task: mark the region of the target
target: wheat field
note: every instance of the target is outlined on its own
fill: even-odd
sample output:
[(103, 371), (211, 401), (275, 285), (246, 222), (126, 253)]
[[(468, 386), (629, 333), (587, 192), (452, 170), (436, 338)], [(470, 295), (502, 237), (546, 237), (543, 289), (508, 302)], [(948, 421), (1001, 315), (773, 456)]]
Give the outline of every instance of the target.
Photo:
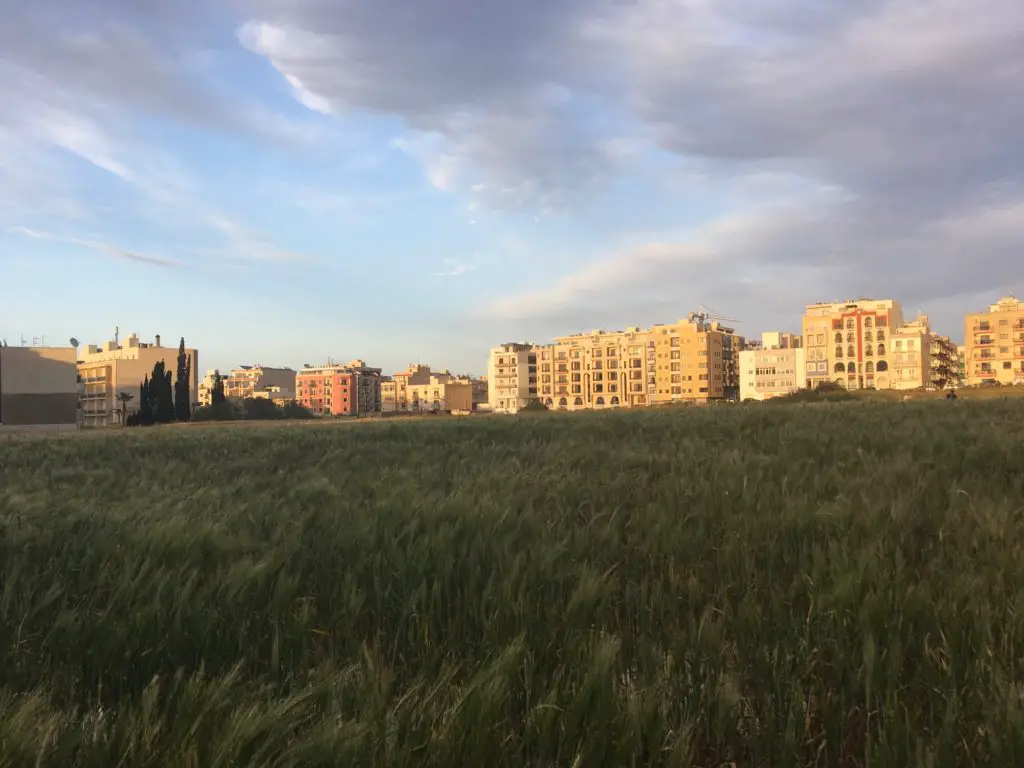
[(773, 766), (1011, 766), (1024, 761), (1024, 399), (964, 402), (860, 403), (431, 420), (339, 426), (166, 428), (0, 441), (0, 762), (4, 766)]

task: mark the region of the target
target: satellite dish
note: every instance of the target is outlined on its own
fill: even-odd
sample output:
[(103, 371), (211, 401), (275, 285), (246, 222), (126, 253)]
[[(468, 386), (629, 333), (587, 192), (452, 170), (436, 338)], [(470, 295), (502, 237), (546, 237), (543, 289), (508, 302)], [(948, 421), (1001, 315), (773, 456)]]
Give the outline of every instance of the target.
[(79, 346), (79, 342), (77, 338), (73, 337), (71, 337), (69, 341), (70, 344), (73, 348), (77, 349)]

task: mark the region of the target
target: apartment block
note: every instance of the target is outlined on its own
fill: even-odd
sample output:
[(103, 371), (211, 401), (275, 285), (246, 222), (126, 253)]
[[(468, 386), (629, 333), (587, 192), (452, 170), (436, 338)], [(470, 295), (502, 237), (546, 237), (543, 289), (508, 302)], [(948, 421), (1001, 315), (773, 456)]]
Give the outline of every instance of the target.
[(18, 347), (0, 346), (0, 429), (16, 428), (53, 429), (76, 429), (78, 424), (79, 385), (76, 364), (77, 352), (73, 347)]
[(931, 369), (932, 365), (931, 344), (931, 334), (927, 315), (921, 315), (914, 320), (893, 329), (890, 335), (891, 389), (904, 390), (931, 386)]
[[(82, 399), (82, 425), (86, 427), (98, 427), (124, 424), (128, 416), (137, 412), (141, 383), (152, 371), (155, 364), (161, 360), (173, 376), (177, 365), (178, 347), (162, 347), (159, 334), (153, 343), (141, 342), (137, 334), (132, 334), (123, 345), (116, 340), (106, 342), (101, 346), (91, 345), (79, 350), (78, 373), (83, 384)], [(189, 347), (185, 352), (191, 359), (190, 395), (193, 409), (198, 405), (198, 350)]]
[(491, 407), (498, 412), (515, 412), (535, 397), (549, 408), (569, 410), (643, 406), (673, 402), (706, 403), (712, 400), (739, 397), (739, 353), (744, 341), (731, 329), (696, 314), (672, 324), (661, 324), (645, 329), (630, 327), (622, 331), (596, 331), (557, 338), (548, 345), (505, 345), (491, 351), (488, 375)]
[(862, 298), (838, 303), (818, 303), (807, 306), (803, 317), (802, 330), (807, 386), (812, 387), (827, 381), (836, 382), (849, 389), (869, 388), (890, 389), (893, 384), (889, 341), (890, 331), (903, 325), (902, 309), (899, 302), (890, 299), (878, 300)]
[(410, 409), (410, 402), (409, 386), (428, 383), (432, 374), (429, 366), (418, 364), (410, 364), (406, 371), (399, 372), (382, 380), (381, 387), (381, 412), (404, 412)]
[(455, 376), (446, 370), (434, 372), (426, 365), (417, 364), (409, 366), (407, 371), (397, 373), (383, 381), (381, 385), (381, 411), (386, 412), (452, 411), (469, 411), (473, 409), (474, 386), (479, 391), (479, 385), (467, 376)]
[(212, 395), (219, 372), (215, 368), (207, 371), (203, 378), (198, 384), (197, 401), (199, 406), (208, 406), (212, 404)]
[(807, 387), (806, 366), (806, 353), (800, 336), (784, 332), (767, 332), (762, 334), (761, 344), (757, 347), (744, 350), (739, 353), (740, 367), (740, 399), (761, 401), (791, 394)]
[(497, 413), (514, 413), (522, 409), (531, 401), (538, 398), (537, 377), (537, 349), (535, 345), (526, 343), (507, 343), (491, 350), (488, 363), (488, 402), (491, 410)]
[(290, 395), (287, 399), (294, 399), (296, 379), (296, 371), (289, 368), (274, 368), (258, 365), (252, 366), (244, 365), (231, 371), (223, 380), (226, 399), (238, 401), (253, 397), (259, 392), (272, 389)]
[(966, 371), (965, 380), (968, 385), (977, 385), (987, 382), (1003, 384), (1024, 384), (1024, 303), (1012, 296), (1002, 298), (994, 304), (990, 305), (987, 312), (967, 314), (965, 318), (965, 338), (964, 351)]
[(369, 367), (363, 360), (355, 360), (342, 365), (330, 364), (319, 366), (306, 366), (295, 374), (295, 399), (313, 413), (325, 416), (362, 416), (381, 411), (381, 369)]
[(958, 347), (950, 337), (933, 334), (931, 338), (930, 367), (932, 384), (941, 388), (954, 388), (963, 385), (963, 374), (962, 357)]

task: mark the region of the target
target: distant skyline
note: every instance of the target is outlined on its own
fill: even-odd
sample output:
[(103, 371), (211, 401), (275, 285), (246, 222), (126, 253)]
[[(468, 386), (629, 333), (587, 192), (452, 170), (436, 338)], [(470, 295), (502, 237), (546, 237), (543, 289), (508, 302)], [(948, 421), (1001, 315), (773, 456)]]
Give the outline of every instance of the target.
[(202, 370), (256, 363), (295, 367), (360, 357), (390, 373), (412, 362), (480, 374), (490, 348), (500, 343), (676, 320), (702, 305), (741, 321), (736, 330), (751, 338), (767, 330), (797, 331), (805, 304), (861, 295), (900, 300), (908, 317), (927, 311), (937, 331), (961, 340), (963, 316), (1024, 288), (1024, 157), (1017, 134), (1024, 121), (1024, 5), (1014, 0), (934, 0), (841, 1), (617, 0), (418, 0), (202, 0), (144, 4), (125, 0), (0, 2), (0, 338), (103, 343), (114, 331), (196, 345)]

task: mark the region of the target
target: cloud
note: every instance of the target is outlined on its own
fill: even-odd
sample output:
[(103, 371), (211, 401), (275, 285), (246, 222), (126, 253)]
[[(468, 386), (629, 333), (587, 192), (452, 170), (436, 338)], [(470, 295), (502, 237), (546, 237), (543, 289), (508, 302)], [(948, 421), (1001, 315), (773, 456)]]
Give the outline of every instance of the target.
[(238, 29), (241, 44), (266, 58), (290, 84), (299, 101), (317, 112), (336, 114), (358, 111), (401, 116), (409, 130), (398, 145), (421, 162), (432, 185), (443, 190), (468, 190), (486, 179), (489, 204), (514, 209), (536, 203), (553, 208), (570, 204), (585, 186), (601, 182), (622, 159), (620, 137), (603, 135), (609, 115), (583, 93), (562, 86), (566, 77), (575, 84), (590, 79), (591, 62), (568, 44), (599, 3), (576, 0), (556, 0), (515, 5), (491, 0), (474, 3), (472, 14), (451, 0), (425, 0), (414, 4), (393, 2), (326, 4), (312, 0), (248, 2), (254, 17)]
[[(239, 31), (243, 44), (263, 56), (323, 111), (340, 115), (359, 110), (401, 117), (408, 129), (396, 145), (419, 162), (433, 186), (494, 206), (528, 209), (537, 216), (570, 208), (617, 178), (637, 177), (644, 157), (658, 151), (679, 159), (670, 172), (691, 188), (698, 177), (728, 198), (735, 190), (743, 206), (697, 233), (653, 237), (568, 274), (553, 262), (549, 290), (530, 289), (489, 307), (500, 317), (582, 316), (594, 303), (652, 305), (679, 296), (753, 297), (752, 274), (776, 284), (796, 312), (814, 290), (903, 296), (923, 301), (965, 290), (995, 290), (1022, 277), (1019, 243), (1020, 206), (1024, 203), (1024, 157), (1017, 135), (1024, 118), (1020, 87), (1024, 71), (1024, 5), (1014, 0), (990, 0), (981, 14), (972, 0), (867, 0), (863, 3), (723, 0), (631, 0), (553, 0), (512, 5), (494, 0), (465, 5), (448, 0), (328, 4), (313, 0), (252, 0), (250, 22)], [(787, 182), (787, 205), (772, 200), (779, 180)]]
[(449, 258), (444, 259), (444, 269), (434, 274), (437, 276), (444, 277), (458, 277), (467, 274), (475, 269), (476, 265)]
[(17, 226), (9, 229), (11, 233), (38, 240), (48, 241), (81, 248), (101, 253), (117, 258), (158, 267), (181, 267), (180, 262), (171, 259), (131, 251), (112, 244), (96, 240), (67, 236), (58, 235), (21, 226)]

